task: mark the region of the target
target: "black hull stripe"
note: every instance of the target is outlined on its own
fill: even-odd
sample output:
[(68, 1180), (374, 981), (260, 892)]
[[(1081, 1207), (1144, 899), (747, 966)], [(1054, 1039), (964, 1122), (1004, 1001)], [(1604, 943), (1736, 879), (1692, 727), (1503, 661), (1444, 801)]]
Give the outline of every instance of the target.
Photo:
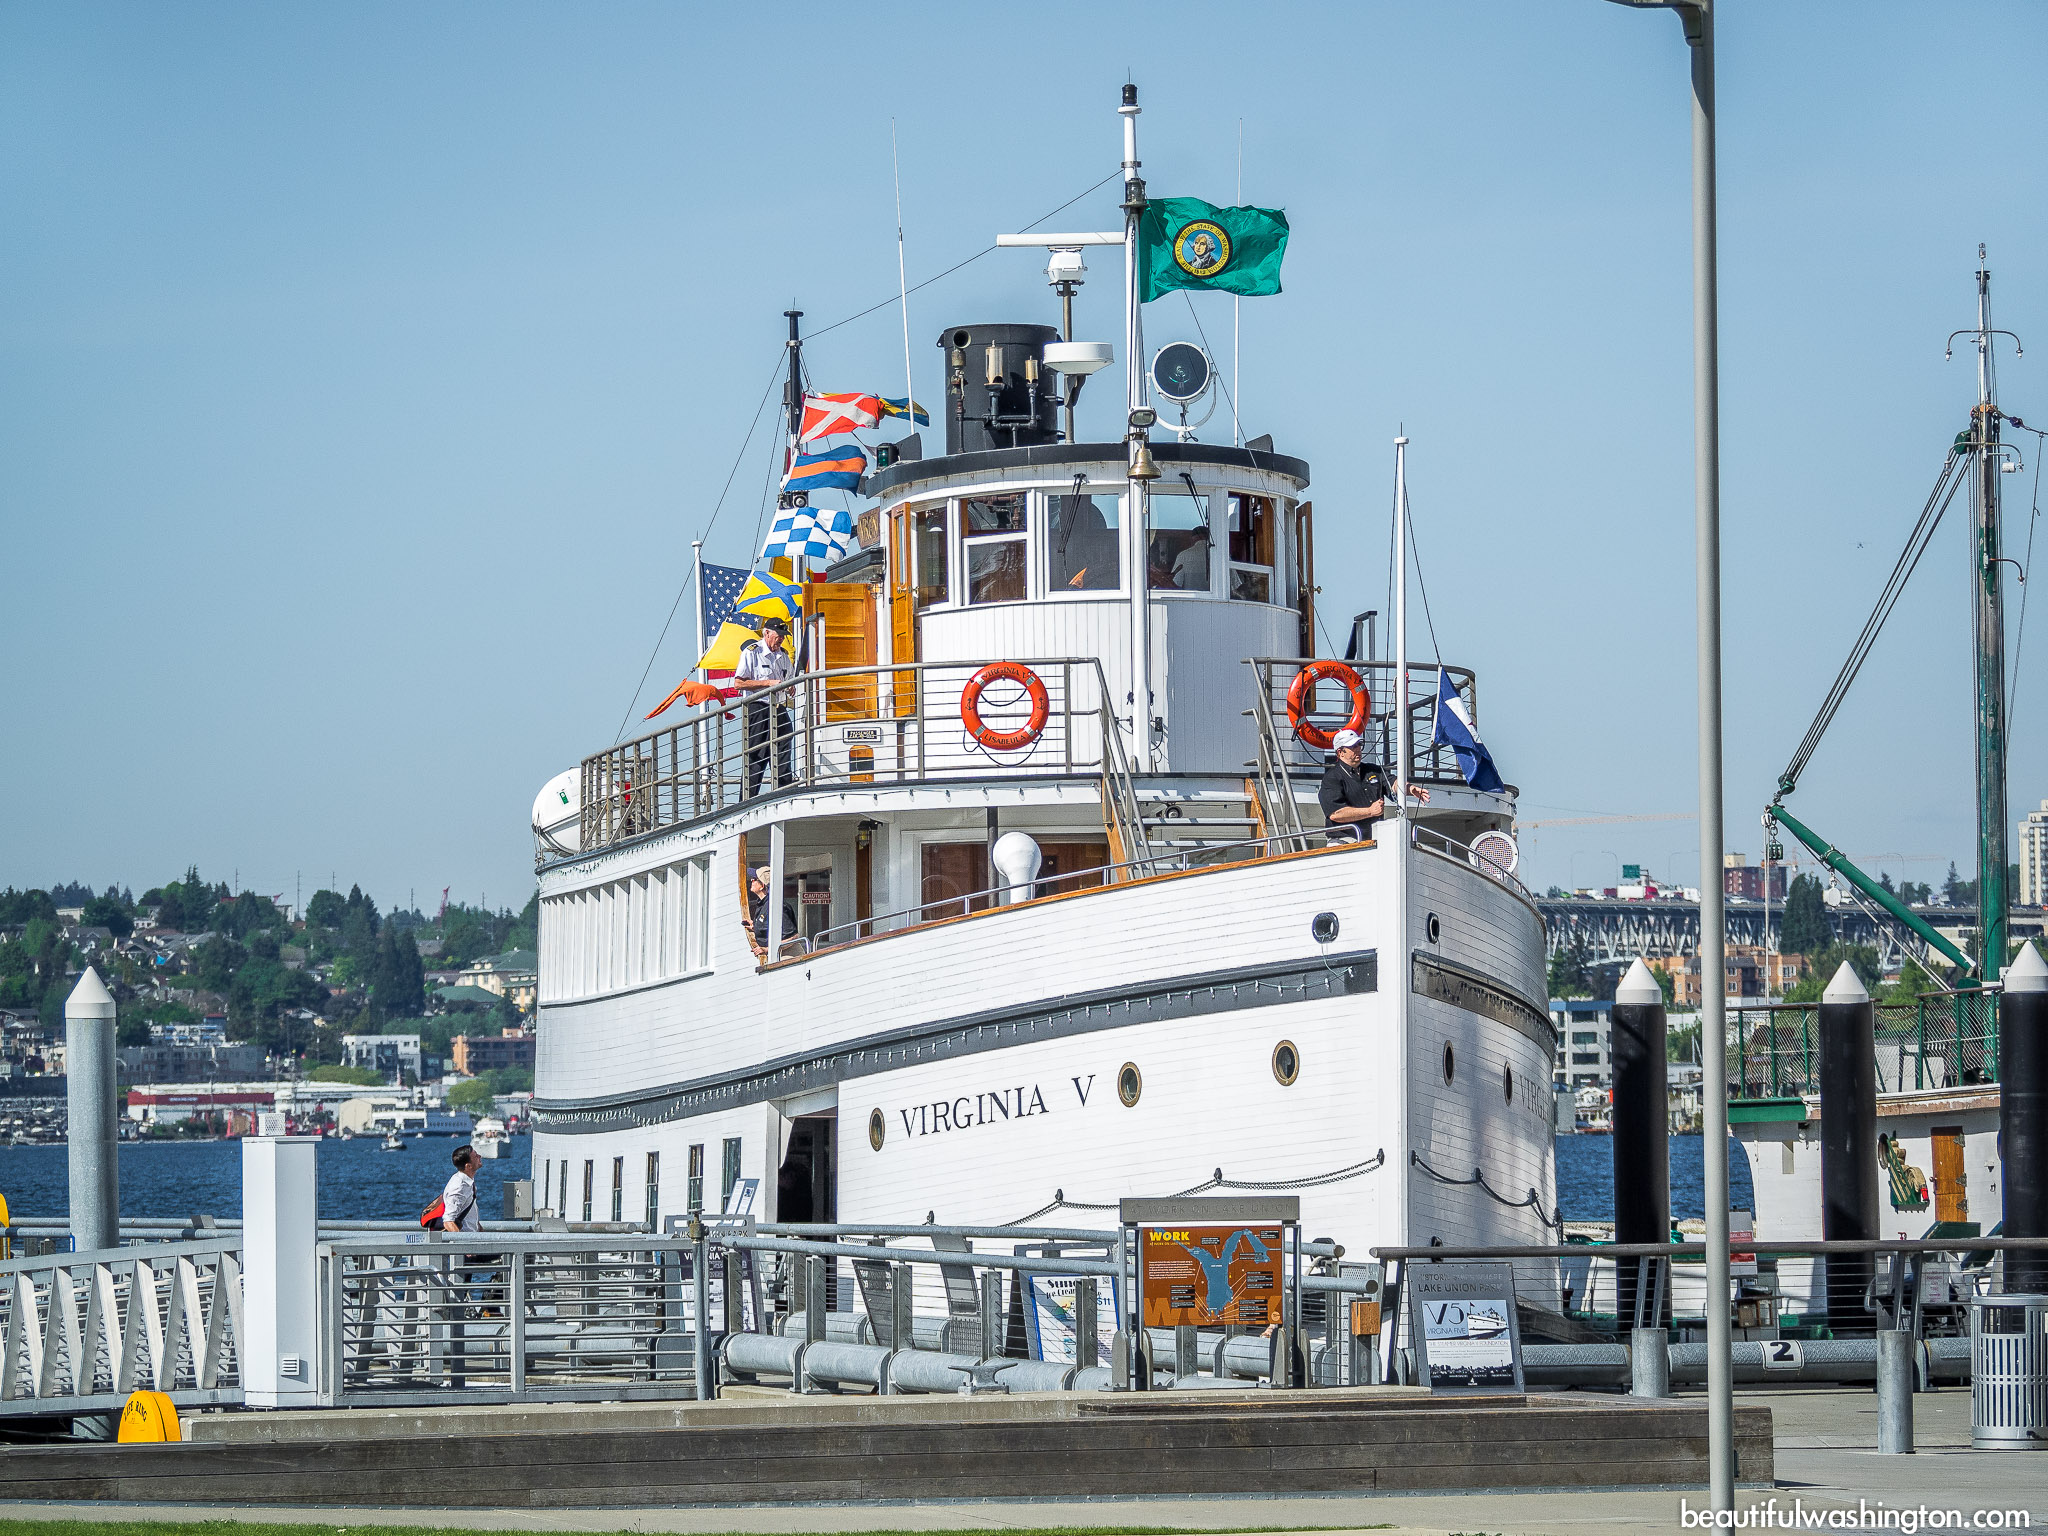
[(1379, 990), (1377, 950), (1362, 950), (1306, 961), (1299, 959), (1105, 989), (1005, 1007), (861, 1037), (827, 1051), (788, 1056), (753, 1067), (650, 1090), (586, 1099), (532, 1100), (529, 1110), (535, 1130), (552, 1134), (580, 1134), (639, 1128), (787, 1097), (916, 1063), (960, 1057), (1106, 1030)]

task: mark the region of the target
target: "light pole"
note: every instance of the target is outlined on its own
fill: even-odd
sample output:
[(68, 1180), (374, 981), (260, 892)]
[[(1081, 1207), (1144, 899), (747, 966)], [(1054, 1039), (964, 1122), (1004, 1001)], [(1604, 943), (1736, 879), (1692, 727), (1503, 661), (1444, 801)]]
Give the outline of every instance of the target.
[[(1734, 1480), (1732, 1366), (1730, 1355), (1725, 968), (1718, 448), (1717, 267), (1713, 26), (1710, 0), (1613, 0), (1633, 7), (1675, 10), (1689, 46), (1692, 90), (1691, 138), (1695, 380), (1695, 503), (1701, 928), (1704, 1173), (1711, 1505), (1716, 1511), (1733, 1509)], [(1703, 1048), (1707, 1038), (1718, 1042), (1714, 1051)]]

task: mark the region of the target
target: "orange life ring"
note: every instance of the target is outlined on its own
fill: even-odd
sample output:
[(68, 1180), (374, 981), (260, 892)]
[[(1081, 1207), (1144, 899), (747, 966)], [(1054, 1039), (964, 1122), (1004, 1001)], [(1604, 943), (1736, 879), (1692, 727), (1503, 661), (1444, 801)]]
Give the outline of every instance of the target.
[(1311, 747), (1320, 750), (1330, 750), (1335, 736), (1313, 725), (1309, 718), (1317, 683), (1327, 680), (1339, 681), (1349, 692), (1352, 700), (1352, 712), (1342, 728), (1362, 732), (1370, 716), (1370, 695), (1358, 673), (1342, 661), (1324, 659), (1311, 662), (1298, 673), (1290, 685), (1287, 696), (1287, 712), (1290, 723), (1297, 736)]
[[(1049, 719), (1049, 696), (1045, 684), (1033, 670), (1020, 663), (1004, 661), (986, 664), (970, 677), (961, 695), (960, 710), (963, 723), (976, 742), (991, 751), (1013, 751), (1029, 745), (1038, 739)], [(1026, 688), (1031, 704), (1030, 716), (1025, 725), (1017, 730), (1002, 732), (991, 729), (982, 721), (979, 711), (980, 696), (987, 685), (998, 680), (1008, 680)]]

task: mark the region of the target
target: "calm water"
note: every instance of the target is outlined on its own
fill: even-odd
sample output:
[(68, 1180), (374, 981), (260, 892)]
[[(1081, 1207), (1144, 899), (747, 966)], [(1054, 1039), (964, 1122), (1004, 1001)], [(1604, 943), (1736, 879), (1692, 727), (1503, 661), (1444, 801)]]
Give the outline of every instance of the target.
[[(438, 1137), (412, 1141), (405, 1152), (383, 1152), (374, 1138), (322, 1142), (319, 1154), (321, 1215), (335, 1220), (414, 1218), (439, 1192), (450, 1171), (455, 1139)], [(202, 1212), (221, 1217), (240, 1216), (240, 1147), (233, 1142), (123, 1144), (120, 1150), (121, 1205), (125, 1216), (185, 1217)], [(1606, 1136), (1576, 1135), (1556, 1138), (1558, 1200), (1566, 1220), (1611, 1220), (1613, 1140)], [(16, 1216), (62, 1216), (67, 1212), (67, 1149), (61, 1146), (0, 1147), (0, 1190)], [(1694, 1135), (1671, 1139), (1670, 1182), (1673, 1213), (1678, 1219), (1703, 1217), (1701, 1137)], [(501, 1159), (485, 1162), (479, 1180), (480, 1207), (488, 1218), (502, 1213), (502, 1183), (529, 1176), (532, 1138), (511, 1138)], [(1746, 1161), (1731, 1142), (1732, 1205), (1748, 1208), (1751, 1188)]]
[[(320, 1215), (335, 1220), (413, 1218), (438, 1195), (452, 1170), (452, 1153), (461, 1142), (449, 1136), (412, 1139), (404, 1152), (383, 1152), (376, 1137), (322, 1141), (318, 1154)], [(240, 1145), (230, 1141), (123, 1143), (119, 1150), (120, 1207), (124, 1216), (188, 1217), (199, 1212), (230, 1219), (241, 1216)], [(0, 1187), (14, 1216), (65, 1216), (68, 1210), (68, 1148), (60, 1145), (0, 1147)], [(493, 1220), (503, 1213), (503, 1182), (528, 1177), (532, 1137), (509, 1138), (498, 1160), (485, 1160), (478, 1178), (479, 1214)]]
[[(1556, 1137), (1558, 1202), (1565, 1220), (1596, 1221), (1613, 1219), (1613, 1138), (1603, 1135), (1571, 1135)], [(1697, 1134), (1670, 1138), (1669, 1183), (1673, 1219), (1704, 1218), (1703, 1177), (1704, 1141)], [(1752, 1209), (1752, 1188), (1747, 1159), (1731, 1139), (1729, 1157), (1731, 1208)]]

